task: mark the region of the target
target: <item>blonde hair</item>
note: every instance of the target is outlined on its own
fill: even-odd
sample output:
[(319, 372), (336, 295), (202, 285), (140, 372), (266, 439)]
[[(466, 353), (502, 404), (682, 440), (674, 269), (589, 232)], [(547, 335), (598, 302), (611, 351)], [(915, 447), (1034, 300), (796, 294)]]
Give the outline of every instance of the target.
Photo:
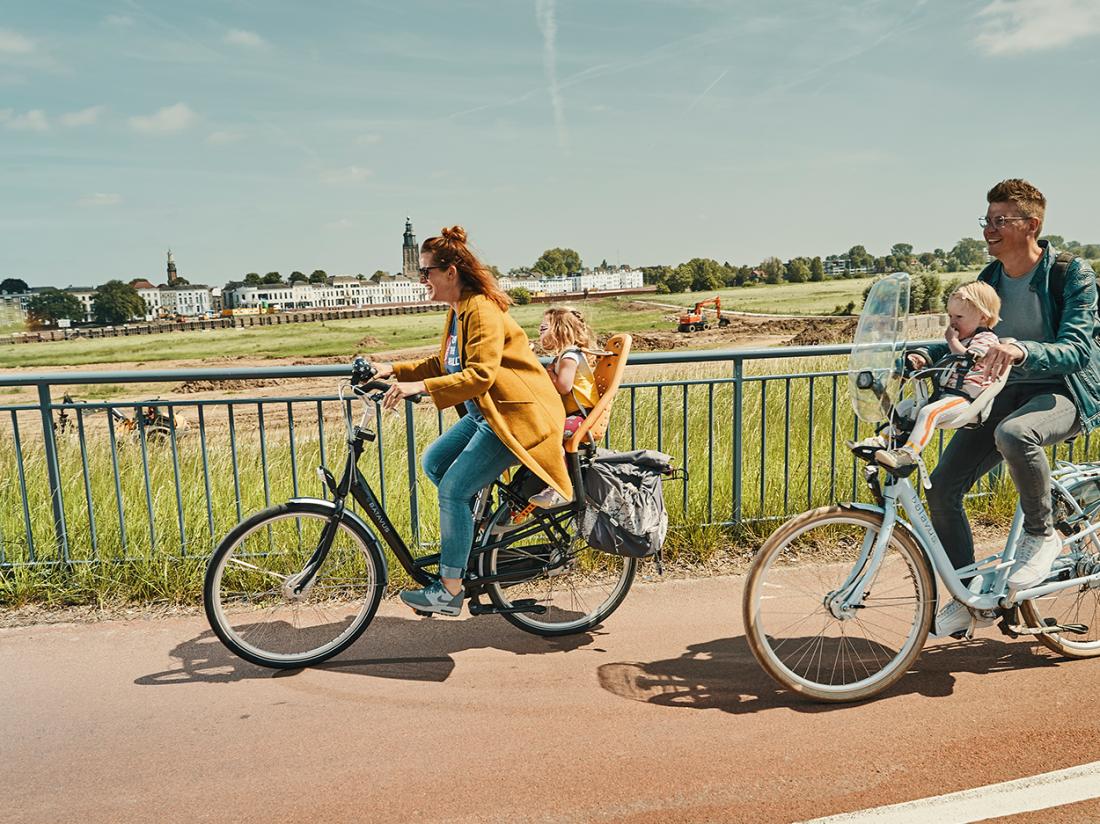
[(547, 349), (557, 356), (567, 349), (576, 347), (585, 350), (593, 349), (595, 345), (595, 336), (580, 311), (569, 307), (562, 306), (549, 308), (544, 314), (548, 327), (546, 334)]
[(989, 319), (988, 325), (991, 327), (997, 324), (1000, 320), (999, 312), (1001, 307), (1001, 299), (992, 286), (982, 281), (974, 281), (960, 286), (950, 295), (948, 303), (953, 300), (960, 300), (971, 304), (981, 313), (983, 317)]

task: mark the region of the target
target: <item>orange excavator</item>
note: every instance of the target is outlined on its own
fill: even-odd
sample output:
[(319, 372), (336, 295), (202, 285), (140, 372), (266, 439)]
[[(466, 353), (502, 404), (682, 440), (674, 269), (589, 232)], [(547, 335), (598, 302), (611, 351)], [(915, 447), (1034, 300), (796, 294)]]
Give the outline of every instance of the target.
[(703, 312), (704, 308), (713, 304), (718, 326), (725, 327), (730, 325), (730, 318), (722, 316), (720, 296), (716, 295), (712, 298), (697, 302), (692, 311), (680, 315), (678, 327), (679, 332), (701, 331), (708, 328), (708, 324)]

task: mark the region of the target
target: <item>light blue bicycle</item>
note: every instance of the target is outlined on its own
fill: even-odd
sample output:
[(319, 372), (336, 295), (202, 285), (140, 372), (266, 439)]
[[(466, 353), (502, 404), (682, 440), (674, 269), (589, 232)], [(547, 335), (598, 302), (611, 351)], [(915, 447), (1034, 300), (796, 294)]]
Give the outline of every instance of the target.
[[(884, 471), (874, 461), (875, 445), (850, 444), (853, 454), (866, 464), (863, 474), (877, 504), (846, 503), (805, 512), (786, 522), (769, 537), (756, 556), (746, 579), (743, 612), (748, 643), (759, 663), (781, 686), (819, 701), (840, 702), (868, 699), (888, 688), (908, 670), (922, 649), (939, 608), (954, 598), (970, 609), (974, 625), (987, 626), (999, 619), (1002, 631), (1013, 637), (1030, 635), (1064, 656), (1086, 658), (1100, 654), (1100, 465), (1059, 462), (1051, 473), (1056, 527), (1064, 537), (1062, 552), (1041, 584), (1012, 594), (1007, 585), (1024, 516), (1018, 507), (1002, 552), (955, 571), (910, 480)], [(850, 363), (851, 398), (861, 420), (898, 420), (897, 409), (915, 414), (914, 401), (900, 401), (905, 344), (901, 332), (908, 306), (908, 275), (900, 274), (878, 281), (865, 302)], [(933, 372), (922, 370), (914, 380)], [(917, 392), (916, 405), (925, 398)]]

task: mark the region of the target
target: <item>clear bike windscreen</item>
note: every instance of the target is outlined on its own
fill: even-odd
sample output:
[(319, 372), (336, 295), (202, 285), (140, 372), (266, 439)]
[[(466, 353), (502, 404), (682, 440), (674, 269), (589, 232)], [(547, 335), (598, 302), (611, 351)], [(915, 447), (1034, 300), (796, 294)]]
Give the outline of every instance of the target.
[(908, 312), (910, 279), (907, 273), (901, 272), (884, 277), (873, 284), (865, 300), (854, 339), (848, 367), (849, 393), (854, 411), (860, 420), (872, 424), (887, 420), (900, 395), (905, 345), (905, 324)]

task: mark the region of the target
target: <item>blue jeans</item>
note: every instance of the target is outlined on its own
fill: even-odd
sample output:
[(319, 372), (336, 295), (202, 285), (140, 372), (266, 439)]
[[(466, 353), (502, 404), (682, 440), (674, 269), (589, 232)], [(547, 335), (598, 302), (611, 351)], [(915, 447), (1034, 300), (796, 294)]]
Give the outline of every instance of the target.
[(422, 465), (426, 475), (437, 486), (440, 512), (440, 576), (447, 578), (462, 578), (471, 551), (473, 536), (473, 520), (470, 502), (477, 492), (518, 461), (482, 418), (467, 414), (426, 449), (422, 459)]

